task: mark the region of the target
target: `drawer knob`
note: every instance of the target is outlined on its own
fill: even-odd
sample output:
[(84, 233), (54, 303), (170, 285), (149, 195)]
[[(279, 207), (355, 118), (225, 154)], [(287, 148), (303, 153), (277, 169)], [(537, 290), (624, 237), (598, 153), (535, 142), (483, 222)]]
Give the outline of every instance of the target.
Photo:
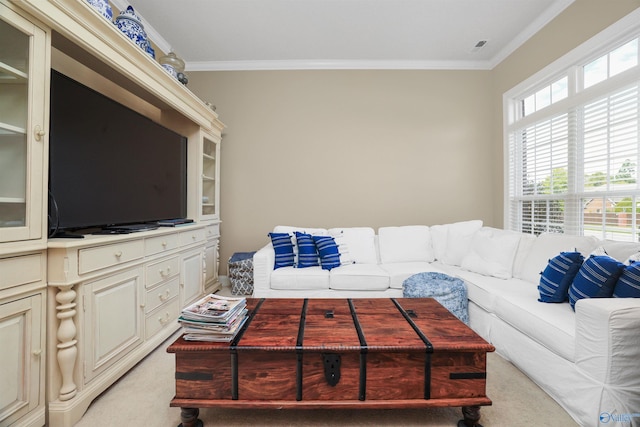
[(163, 241), (162, 244), (162, 246), (166, 248), (167, 244), (167, 242)]
[(116, 253), (114, 254), (117, 259), (118, 257), (118, 259), (122, 257), (122, 252), (120, 251), (116, 251), (118, 252), (114, 252)]
[(167, 289), (164, 294), (159, 294), (158, 296), (161, 301), (165, 301), (169, 298), (170, 294), (170, 291)]
[(159, 272), (159, 273), (162, 277), (166, 277), (167, 276), (171, 273), (171, 269), (170, 266), (167, 266), (166, 269), (162, 270), (162, 268)]
[(169, 321), (169, 313), (167, 312), (164, 317), (159, 317), (158, 320), (160, 323), (164, 325), (165, 324)]
[(38, 349), (33, 351), (33, 355), (37, 357), (40, 357), (42, 353), (42, 350), (40, 349)]

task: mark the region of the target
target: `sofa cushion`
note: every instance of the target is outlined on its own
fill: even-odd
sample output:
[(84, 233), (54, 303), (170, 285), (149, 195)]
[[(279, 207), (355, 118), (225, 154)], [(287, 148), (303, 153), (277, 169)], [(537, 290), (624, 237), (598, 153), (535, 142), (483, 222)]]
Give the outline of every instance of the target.
[(269, 233), (275, 253), (275, 258), (274, 269), (285, 267), (290, 267), (294, 265), (294, 254), (291, 236), (287, 233), (277, 233)]
[(600, 243), (607, 255), (619, 261), (624, 263), (628, 260), (630, 256), (637, 254), (640, 250), (640, 243), (634, 242), (626, 242), (606, 240)]
[(625, 268), (614, 287), (613, 293), (613, 297), (622, 298), (640, 298), (640, 262), (636, 262)]
[(459, 266), (462, 260), (469, 250), (470, 243), (473, 236), (482, 226), (482, 220), (472, 220), (440, 225), (435, 225), (430, 228), (435, 258), (446, 264)]
[(298, 258), (296, 267), (301, 268), (319, 266), (319, 254), (315, 243), (311, 235), (309, 234), (296, 231), (295, 234), (296, 241), (298, 248)]
[(323, 270), (319, 267), (311, 267), (302, 269), (291, 267), (280, 268), (272, 272), (270, 276), (270, 288), (282, 290), (308, 290), (329, 289), (329, 270)]
[(464, 257), (461, 262), (461, 267), (467, 270), (477, 272), (477, 273), (502, 279), (508, 279), (512, 277), (513, 265), (514, 259), (520, 239), (520, 234), (510, 231), (501, 230), (489, 227), (483, 227), (473, 235), (468, 253)]
[(403, 282), (412, 275), (423, 272), (436, 272), (445, 273), (442, 269), (433, 264), (426, 262), (402, 262), (404, 263), (396, 262), (398, 263), (380, 264), (380, 266), (389, 276), (390, 280), (389, 287), (395, 289), (402, 289)]
[(434, 225), (430, 227), (431, 240), (433, 248), (434, 254), (435, 259), (442, 262), (443, 258), (445, 257), (445, 253), (447, 244), (447, 231), (448, 227), (445, 223), (445, 225)]
[(523, 278), (523, 271), (527, 263), (527, 259), (532, 247), (537, 240), (537, 236), (530, 234), (524, 233), (520, 233), (521, 235), (517, 250), (514, 258), (513, 273), (513, 277), (521, 279)]
[(502, 320), (545, 347), (554, 353), (571, 362), (575, 362), (575, 316), (569, 304), (543, 304), (537, 301), (538, 293), (535, 286), (529, 286), (528, 282), (518, 281), (509, 289), (502, 288), (502, 295), (496, 299), (494, 314)]
[(384, 290), (389, 288), (389, 274), (376, 264), (357, 264), (346, 265), (331, 270), (330, 275), (330, 282), (329, 287), (332, 289), (340, 290), (371, 291)]
[(577, 300), (584, 298), (606, 298), (612, 296), (614, 287), (624, 268), (624, 264), (608, 256), (590, 256), (583, 264), (577, 274), (569, 290), (569, 301), (573, 309)]
[(386, 227), (379, 228), (378, 233), (379, 250), (381, 263), (385, 264), (394, 263), (417, 262), (431, 262), (435, 259), (431, 242), (429, 227), (421, 225), (416, 225), (412, 226)]
[(541, 273), (547, 265), (549, 260), (561, 252), (569, 252), (576, 251), (580, 252), (584, 255), (591, 253), (597, 247), (599, 242), (597, 238), (590, 236), (574, 236), (556, 233), (543, 233), (537, 237), (530, 250), (527, 256), (523, 267), (518, 276), (513, 276), (521, 279), (526, 280), (536, 285), (539, 283)]
[(499, 280), (490, 276), (486, 276), (473, 272), (463, 270), (457, 267), (450, 267), (447, 274), (455, 276), (464, 280), (467, 286), (467, 291), (469, 299), (484, 310), (490, 313), (495, 312), (496, 301), (503, 295), (508, 293), (515, 292), (523, 286), (530, 288), (529, 292), (536, 292), (536, 286), (527, 282), (517, 279)]
[(482, 227), (483, 223), (481, 220), (474, 220), (470, 221), (467, 221), (449, 224), (447, 231), (447, 245), (443, 262), (447, 263), (447, 264), (459, 266), (462, 260), (469, 251), (472, 239), (476, 232)]
[(340, 264), (342, 265), (353, 264), (354, 262), (353, 258), (352, 258), (348, 244), (345, 238), (342, 235), (334, 237), (335, 242), (338, 247), (340, 258)]
[(550, 260), (547, 266), (541, 276), (538, 288), (540, 294), (539, 301), (551, 303), (561, 303), (568, 300), (568, 291), (584, 260), (584, 258), (580, 252), (562, 252)]
[(562, 357), (570, 361), (574, 361), (575, 337), (575, 316), (569, 304), (541, 304), (538, 300), (538, 292), (535, 284), (519, 279), (498, 280), (494, 278), (452, 267), (447, 274), (456, 275), (464, 280), (467, 287), (468, 296), (473, 305), (481, 307), (485, 311), (491, 313)]
[(369, 227), (352, 227), (350, 228), (335, 228), (329, 229), (329, 235), (336, 238), (341, 237), (349, 248), (349, 253), (354, 263), (378, 264), (378, 259), (375, 244), (375, 231)]
[(314, 236), (312, 237), (318, 251), (321, 268), (325, 270), (330, 270), (337, 267), (340, 267), (340, 256), (338, 247), (333, 237), (329, 236)]

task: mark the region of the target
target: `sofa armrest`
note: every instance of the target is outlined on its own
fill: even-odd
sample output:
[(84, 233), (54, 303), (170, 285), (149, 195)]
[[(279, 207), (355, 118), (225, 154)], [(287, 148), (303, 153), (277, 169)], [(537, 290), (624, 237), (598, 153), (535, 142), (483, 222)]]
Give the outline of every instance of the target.
[(638, 343), (640, 335), (640, 298), (597, 298), (579, 300), (576, 305), (576, 363), (579, 368), (598, 381), (608, 385), (626, 390), (640, 390), (640, 372), (637, 367), (640, 359), (640, 347)]
[(259, 295), (261, 289), (270, 289), (270, 276), (274, 266), (275, 260), (275, 254), (271, 241), (255, 253), (253, 257), (253, 267), (254, 289), (254, 295), (256, 295), (256, 290), (258, 290), (257, 296)]

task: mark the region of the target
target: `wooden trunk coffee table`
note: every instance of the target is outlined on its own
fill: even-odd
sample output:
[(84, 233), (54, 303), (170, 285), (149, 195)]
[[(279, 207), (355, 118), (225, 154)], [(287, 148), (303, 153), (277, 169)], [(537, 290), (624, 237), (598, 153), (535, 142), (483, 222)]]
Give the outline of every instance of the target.
[(256, 408), (385, 408), (462, 407), (463, 418), (458, 426), (479, 426), (480, 406), (492, 405), (486, 394), (486, 353), (495, 349), (432, 298), (367, 299), (248, 299), (249, 318), (232, 343), (217, 343), (185, 341), (181, 336), (166, 350), (176, 356), (176, 395), (169, 405), (182, 408), (181, 427), (202, 426), (198, 414), (201, 407)]

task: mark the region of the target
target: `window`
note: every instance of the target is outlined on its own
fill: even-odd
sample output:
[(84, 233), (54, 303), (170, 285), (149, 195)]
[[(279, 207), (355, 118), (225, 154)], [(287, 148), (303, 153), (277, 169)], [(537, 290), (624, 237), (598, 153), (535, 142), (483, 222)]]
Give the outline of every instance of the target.
[[(557, 232), (579, 235), (593, 235), (599, 238), (628, 241), (640, 241), (640, 178), (637, 173), (640, 162), (640, 23), (640, 11), (637, 11), (510, 91), (504, 97), (506, 123), (505, 128), (505, 228), (528, 233)], [(622, 39), (615, 34), (627, 34)]]
[(568, 78), (565, 76), (555, 82), (540, 89), (526, 98), (522, 100), (522, 111), (523, 115), (527, 115), (563, 99), (568, 96)]

